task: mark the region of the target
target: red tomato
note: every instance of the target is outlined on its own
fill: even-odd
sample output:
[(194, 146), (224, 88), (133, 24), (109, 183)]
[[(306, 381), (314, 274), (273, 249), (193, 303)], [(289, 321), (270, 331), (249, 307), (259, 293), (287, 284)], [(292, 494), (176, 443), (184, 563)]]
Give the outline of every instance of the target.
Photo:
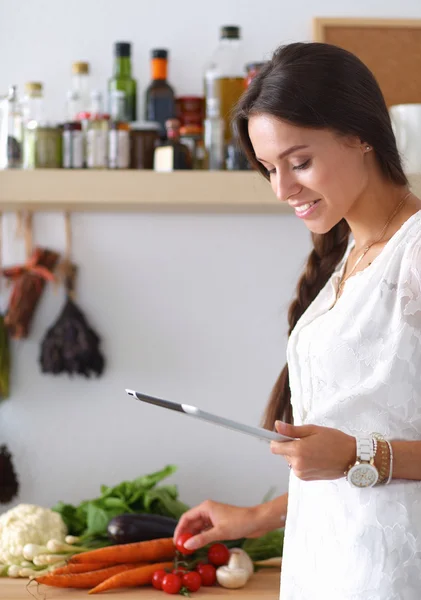
[(182, 578), (182, 585), (186, 587), (189, 592), (196, 592), (200, 588), (202, 583), (202, 579), (199, 573), (194, 571), (192, 571), (184, 574)]
[(155, 589), (162, 590), (162, 583), (163, 579), (167, 574), (166, 570), (161, 569), (154, 572), (152, 580), (152, 584)]
[(172, 594), (178, 594), (182, 586), (181, 577), (172, 573), (165, 575), (162, 582), (162, 589), (165, 593)]
[(216, 543), (211, 545), (208, 551), (208, 558), (209, 562), (215, 566), (222, 566), (227, 564), (229, 560), (230, 554), (229, 550), (224, 544), (220, 543)]
[(189, 533), (183, 533), (177, 538), (176, 543), (176, 547), (179, 552), (185, 555), (189, 555), (194, 553), (196, 551), (194, 550), (190, 550), (185, 548), (184, 545), (186, 541), (192, 537), (193, 537), (193, 534)]
[(202, 564), (197, 566), (197, 570), (201, 577), (203, 586), (212, 586), (216, 581), (216, 569), (213, 565), (207, 564)]

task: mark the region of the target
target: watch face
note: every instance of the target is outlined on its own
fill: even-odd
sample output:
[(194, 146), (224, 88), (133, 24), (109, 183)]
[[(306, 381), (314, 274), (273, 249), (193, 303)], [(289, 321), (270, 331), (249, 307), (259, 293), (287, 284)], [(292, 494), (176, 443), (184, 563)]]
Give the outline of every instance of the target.
[(356, 465), (351, 468), (348, 474), (348, 479), (351, 484), (355, 487), (362, 488), (371, 487), (375, 485), (378, 479), (378, 473), (377, 469), (373, 466), (369, 464), (359, 464), (361, 465)]

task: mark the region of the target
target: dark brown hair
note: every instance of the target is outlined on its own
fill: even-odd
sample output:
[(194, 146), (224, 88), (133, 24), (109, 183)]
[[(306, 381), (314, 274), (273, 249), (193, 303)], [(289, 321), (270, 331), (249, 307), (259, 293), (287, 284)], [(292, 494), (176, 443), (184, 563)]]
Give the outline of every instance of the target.
[[(353, 54), (336, 46), (320, 43), (293, 43), (279, 48), (251, 83), (235, 108), (233, 126), (242, 148), (253, 166), (269, 179), (267, 171), (256, 158), (248, 133), (248, 121), (251, 115), (268, 114), (302, 127), (325, 128), (340, 134), (358, 136), (362, 142), (371, 145), (382, 174), (388, 180), (398, 185), (407, 185), (407, 179), (403, 171), (387, 107), (378, 83), (369, 69)], [(288, 310), (289, 336), (299, 319), (327, 282), (345, 253), (348, 243), (350, 230), (346, 221), (342, 220), (326, 234), (312, 234), (314, 247), (310, 255), (304, 272), (298, 282), (296, 296)], [(292, 410), (288, 368), (286, 364), (275, 384), (264, 415), (263, 426), (272, 431), (276, 418), (292, 423)]]

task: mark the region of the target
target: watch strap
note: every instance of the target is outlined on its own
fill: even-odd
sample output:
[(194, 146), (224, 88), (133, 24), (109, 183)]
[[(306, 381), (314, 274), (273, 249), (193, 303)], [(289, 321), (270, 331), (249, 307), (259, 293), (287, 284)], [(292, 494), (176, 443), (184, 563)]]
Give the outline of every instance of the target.
[(356, 447), (357, 461), (365, 462), (369, 462), (373, 459), (374, 455), (373, 441), (371, 437), (356, 437)]

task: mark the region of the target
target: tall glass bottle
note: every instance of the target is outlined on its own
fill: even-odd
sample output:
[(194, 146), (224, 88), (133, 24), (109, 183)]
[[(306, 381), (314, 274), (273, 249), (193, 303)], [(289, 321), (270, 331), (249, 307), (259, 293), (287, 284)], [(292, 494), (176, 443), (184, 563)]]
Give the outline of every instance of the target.
[(145, 114), (146, 121), (152, 121), (160, 123), (160, 134), (163, 139), (166, 133), (165, 124), (166, 120), (176, 117), (175, 98), (174, 90), (167, 81), (168, 65), (168, 51), (164, 49), (154, 49), (151, 53), (151, 71), (152, 81), (146, 91)]
[(236, 26), (225, 26), (221, 28), (219, 44), (215, 52), (205, 73), (205, 95), (207, 104), (212, 99), (218, 100), (220, 108), (220, 116), (224, 120), (225, 132), (225, 142), (229, 142), (232, 137), (232, 132), (230, 115), (233, 108), (245, 89), (245, 77), (244, 62), (242, 56), (242, 48), (240, 38), (240, 28)]
[(222, 170), (224, 167), (224, 156), (225, 146), (224, 142), (225, 124), (220, 115), (219, 101), (215, 97), (208, 100), (206, 107), (206, 118), (204, 122), (204, 140), (208, 158), (208, 166), (209, 170)]
[(33, 120), (39, 122), (45, 119), (44, 107), (43, 84), (39, 82), (27, 82), (25, 85), (25, 93), (22, 105), (24, 125)]
[(72, 65), (72, 85), (67, 94), (67, 120), (72, 121), (79, 120), (82, 113), (86, 113), (89, 109), (90, 97), (90, 86), (89, 63), (85, 62), (74, 62)]
[(137, 117), (137, 85), (136, 80), (132, 78), (131, 51), (131, 43), (125, 42), (116, 42), (115, 47), (114, 72), (108, 83), (109, 101), (109, 105), (108, 110), (111, 111), (111, 105), (112, 91), (119, 90), (124, 92), (126, 96), (126, 103), (127, 113), (124, 119), (129, 122), (135, 121)]
[(22, 165), (22, 145), (23, 125), (22, 112), (17, 93), (17, 86), (14, 85), (9, 88), (8, 94), (0, 99), (0, 169), (15, 168), (20, 168)]

